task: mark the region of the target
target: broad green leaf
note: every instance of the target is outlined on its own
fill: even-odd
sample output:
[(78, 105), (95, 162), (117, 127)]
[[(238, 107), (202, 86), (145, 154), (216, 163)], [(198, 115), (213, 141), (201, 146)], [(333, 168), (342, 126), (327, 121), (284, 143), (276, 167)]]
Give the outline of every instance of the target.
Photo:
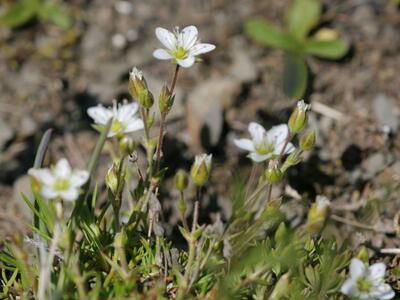
[(331, 40), (323, 40), (309, 39), (305, 45), (305, 49), (306, 53), (314, 55), (322, 58), (333, 59), (338, 59), (342, 57), (348, 52), (349, 46), (345, 41), (339, 39)]
[(30, 1), (24, 0), (26, 1), (20, 1), (10, 6), (6, 12), (0, 16), (0, 24), (12, 27), (16, 27), (22, 25), (28, 21), (33, 18), (36, 12), (36, 6), (34, 5), (37, 1)]
[(256, 19), (246, 22), (246, 34), (256, 41), (266, 46), (291, 51), (297, 52), (299, 48), (298, 43), (287, 33), (280, 31), (274, 27), (269, 25), (264, 21), (260, 19)]
[(318, 24), (321, 12), (321, 5), (319, 0), (293, 0), (287, 12), (287, 24), (288, 32), (299, 41), (304, 41), (311, 29)]
[(307, 66), (304, 57), (300, 55), (295, 55), (287, 53), (284, 60), (283, 79), (283, 90), (286, 95), (294, 99), (298, 99), (303, 96), (307, 86), (307, 81), (308, 75)]
[(69, 29), (72, 25), (72, 21), (67, 11), (63, 6), (51, 3), (48, 3), (44, 5), (38, 10), (38, 14), (41, 19), (47, 21), (54, 23), (57, 26), (65, 30)]

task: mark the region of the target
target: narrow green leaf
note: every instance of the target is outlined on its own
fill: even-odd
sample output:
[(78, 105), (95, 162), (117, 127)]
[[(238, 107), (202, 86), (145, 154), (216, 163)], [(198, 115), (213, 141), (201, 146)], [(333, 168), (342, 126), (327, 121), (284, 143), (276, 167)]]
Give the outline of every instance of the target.
[(295, 55), (287, 53), (284, 60), (284, 66), (282, 84), (283, 82), (283, 90), (286, 95), (294, 99), (300, 99), (304, 95), (307, 85), (307, 81), (308, 75), (307, 66), (304, 57), (300, 55)]
[(294, 40), (292, 36), (287, 33), (280, 31), (274, 27), (269, 25), (264, 21), (260, 19), (254, 19), (246, 22), (245, 28), (247, 35), (254, 39), (256, 41), (266, 46), (291, 51), (297, 52), (300, 48), (298, 43)]
[(288, 32), (299, 41), (303, 41), (307, 36), (312, 28), (318, 24), (321, 12), (321, 5), (319, 0), (293, 0), (287, 12), (287, 24)]
[(333, 59), (338, 59), (344, 56), (348, 52), (349, 48), (349, 44), (344, 41), (339, 39), (333, 40), (323, 40), (309, 39), (305, 45), (305, 49), (306, 53), (314, 55), (322, 58)]

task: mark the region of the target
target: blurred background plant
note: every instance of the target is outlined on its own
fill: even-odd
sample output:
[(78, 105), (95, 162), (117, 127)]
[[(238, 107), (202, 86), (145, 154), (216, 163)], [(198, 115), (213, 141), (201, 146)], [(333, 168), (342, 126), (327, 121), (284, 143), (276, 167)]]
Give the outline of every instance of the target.
[(286, 28), (281, 30), (267, 23), (261, 19), (255, 19), (249, 20), (246, 24), (246, 33), (253, 39), (263, 45), (284, 50), (285, 54), (282, 76), (283, 90), (287, 96), (295, 99), (303, 97), (307, 87), (309, 75), (308, 67), (306, 62), (307, 56), (314, 56), (325, 59), (336, 60), (342, 58), (348, 51), (349, 47), (349, 43), (340, 38), (340, 34), (336, 29), (326, 28), (316, 29), (323, 21), (322, 6), (319, 0), (293, 0), (286, 11)]
[(13, 3), (9, 3), (6, 9), (0, 16), (0, 25), (13, 27), (18, 27), (23, 25), (35, 18), (40, 22), (50, 22), (65, 30), (70, 28), (72, 24), (72, 20), (65, 5), (53, 0), (17, 0)]

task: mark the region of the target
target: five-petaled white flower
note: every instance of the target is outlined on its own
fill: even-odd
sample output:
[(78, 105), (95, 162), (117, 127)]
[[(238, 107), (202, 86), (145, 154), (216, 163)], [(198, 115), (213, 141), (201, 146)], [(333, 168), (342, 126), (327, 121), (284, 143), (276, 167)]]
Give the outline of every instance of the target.
[(59, 160), (55, 166), (49, 169), (47, 168), (37, 169), (31, 168), (28, 172), (28, 174), (36, 179), (40, 185), (40, 194), (46, 199), (53, 199), (60, 198), (69, 201), (73, 201), (77, 199), (80, 191), (80, 187), (86, 183), (89, 177), (89, 173), (84, 170), (72, 170), (67, 160), (64, 158)]
[[(287, 125), (283, 124), (276, 126), (272, 127), (268, 132), (259, 123), (251, 122), (248, 127), (248, 130), (252, 138), (253, 139), (235, 139), (234, 142), (237, 147), (241, 148), (250, 152), (248, 156), (251, 159), (256, 162), (261, 162), (274, 157), (281, 154), (286, 143), (286, 141), (289, 135), (289, 130)], [(294, 145), (289, 142), (287, 144), (283, 154), (287, 154), (292, 152), (295, 150)]]
[(390, 286), (384, 282), (384, 278), (386, 267), (384, 263), (376, 263), (370, 266), (369, 266), (356, 258), (352, 258), (350, 265), (350, 278), (345, 281), (341, 288), (342, 293), (351, 297), (364, 300), (384, 300), (391, 299), (396, 295)]
[(105, 126), (111, 117), (113, 119), (110, 130), (107, 137), (121, 136), (127, 133), (139, 130), (144, 128), (144, 124), (142, 120), (136, 116), (138, 109), (138, 103), (129, 103), (129, 104), (125, 102), (121, 105), (117, 105), (117, 102), (114, 100), (112, 107), (107, 108), (101, 105), (90, 107), (87, 111), (88, 115), (96, 122), (94, 123)]
[(215, 45), (207, 43), (200, 43), (198, 40), (198, 30), (194, 25), (185, 27), (182, 31), (179, 32), (179, 28), (176, 28), (175, 32), (171, 32), (163, 28), (159, 27), (156, 28), (155, 33), (160, 42), (167, 48), (165, 49), (158, 49), (153, 52), (153, 56), (158, 59), (165, 60), (171, 60), (176, 63), (185, 68), (191, 67), (195, 62), (195, 56), (209, 52), (215, 49)]

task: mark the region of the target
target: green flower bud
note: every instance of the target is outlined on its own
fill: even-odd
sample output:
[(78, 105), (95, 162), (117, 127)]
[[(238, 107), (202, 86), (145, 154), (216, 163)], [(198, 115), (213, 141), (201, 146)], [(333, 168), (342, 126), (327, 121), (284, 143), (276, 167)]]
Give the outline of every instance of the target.
[(316, 134), (314, 130), (308, 132), (302, 136), (301, 136), (299, 144), (300, 144), (300, 148), (304, 151), (308, 151), (312, 149), (314, 147), (316, 140)]
[(130, 138), (126, 136), (119, 140), (119, 147), (123, 155), (127, 156), (132, 154), (132, 153), (135, 149), (135, 145), (134, 141)]
[(142, 92), (142, 91), (147, 90), (147, 85), (141, 71), (134, 67), (130, 73), (128, 85), (128, 88), (132, 96), (133, 97), (138, 100), (139, 96)]
[(326, 197), (322, 196), (317, 196), (316, 202), (312, 204), (312, 205), (308, 213), (308, 216), (306, 226), (307, 230), (311, 233), (316, 233), (320, 232), (325, 224), (326, 219), (329, 211), (329, 206), (330, 202)]
[(265, 171), (264, 175), (266, 180), (270, 183), (273, 184), (278, 182), (282, 179), (283, 175), (283, 174), (278, 165), (276, 161), (271, 161), (269, 166), (268, 167)]
[(154, 103), (154, 98), (151, 92), (147, 89), (144, 89), (140, 91), (140, 92), (137, 99), (140, 105), (147, 109), (151, 108)]
[(128, 238), (126, 232), (124, 228), (122, 228), (121, 231), (117, 232), (114, 239), (114, 247), (119, 249), (124, 248), (128, 240)]
[(211, 165), (212, 155), (202, 154), (203, 155), (198, 155), (195, 157), (195, 161), (192, 166), (190, 174), (191, 176), (192, 181), (198, 186), (202, 186), (208, 181), (211, 171)]
[(369, 254), (367, 248), (364, 246), (362, 246), (358, 253), (356, 257), (365, 263), (368, 263), (369, 261)]
[(280, 277), (273, 290), (273, 291), (268, 299), (273, 300), (278, 300), (285, 299), (288, 295), (289, 281), (289, 277), (287, 272), (286, 274), (284, 274)]
[(288, 232), (287, 230), (284, 222), (281, 222), (281, 223), (275, 233), (275, 237), (274, 235), (275, 241), (277, 243), (281, 243), (281, 244), (285, 242), (287, 238)]
[(117, 192), (118, 186), (118, 169), (114, 163), (108, 170), (106, 175), (105, 178), (105, 183), (106, 185), (113, 194), (114, 194)]
[(308, 122), (307, 111), (309, 109), (309, 105), (305, 104), (306, 103), (302, 100), (297, 103), (297, 107), (296, 108), (291, 115), (289, 119), (288, 125), (292, 133), (298, 133), (300, 132), (304, 129)]
[(176, 174), (174, 180), (175, 184), (175, 188), (180, 191), (182, 192), (187, 186), (188, 184), (188, 180), (187, 173), (183, 170), (179, 170)]
[(292, 166), (296, 165), (301, 162), (301, 160), (300, 153), (297, 151), (293, 152), (286, 158), (286, 159), (281, 169), (283, 173)]
[(173, 106), (175, 96), (173, 95), (171, 95), (171, 93), (166, 85), (164, 85), (161, 90), (159, 98), (159, 109), (161, 113), (168, 113), (172, 107), (172, 104)]

